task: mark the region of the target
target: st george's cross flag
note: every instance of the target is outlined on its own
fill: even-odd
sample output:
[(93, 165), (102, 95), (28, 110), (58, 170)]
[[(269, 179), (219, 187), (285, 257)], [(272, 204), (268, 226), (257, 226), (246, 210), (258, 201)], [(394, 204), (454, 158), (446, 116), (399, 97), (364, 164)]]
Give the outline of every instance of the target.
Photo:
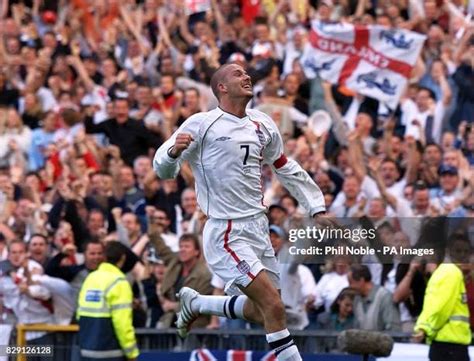
[(404, 91), (412, 69), (416, 62), (425, 40), (426, 36), (414, 32), (401, 29), (391, 29), (377, 25), (366, 26), (343, 23), (323, 23), (317, 20), (312, 23), (309, 39), (311, 46), (307, 48), (300, 61), (308, 78), (313, 78), (318, 74), (322, 78), (334, 84), (339, 84), (359, 93), (379, 100), (394, 110)]
[[(204, 349), (197, 349), (192, 351), (190, 355), (189, 361), (278, 361), (273, 351), (267, 351), (263, 352), (259, 351), (234, 350), (220, 351)], [(310, 356), (306, 355), (304, 360), (308, 359), (308, 361), (313, 360)], [(319, 357), (315, 357), (314, 360), (319, 359)]]
[(227, 360), (225, 361), (253, 361), (252, 356), (252, 351), (238, 350), (229, 350), (227, 354)]
[(206, 349), (196, 349), (191, 352), (189, 361), (217, 361), (217, 359), (210, 350)]

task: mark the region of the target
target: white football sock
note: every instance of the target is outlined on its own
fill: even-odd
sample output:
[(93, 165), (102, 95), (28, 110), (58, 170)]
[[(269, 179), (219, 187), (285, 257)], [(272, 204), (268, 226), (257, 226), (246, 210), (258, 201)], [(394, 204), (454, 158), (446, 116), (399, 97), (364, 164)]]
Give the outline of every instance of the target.
[(243, 311), (247, 296), (210, 296), (200, 295), (191, 302), (191, 312), (208, 315), (215, 315), (232, 319), (244, 319)]
[(303, 361), (300, 355), (297, 347), (294, 343), (293, 339), (289, 332), (287, 328), (283, 330), (279, 331), (266, 335), (266, 339), (270, 346), (274, 351), (276, 357), (278, 361)]

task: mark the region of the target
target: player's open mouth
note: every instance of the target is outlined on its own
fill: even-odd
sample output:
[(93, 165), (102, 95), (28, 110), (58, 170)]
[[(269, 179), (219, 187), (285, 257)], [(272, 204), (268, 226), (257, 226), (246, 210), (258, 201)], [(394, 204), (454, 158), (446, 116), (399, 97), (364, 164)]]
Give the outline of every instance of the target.
[(246, 84), (244, 85), (243, 86), (244, 89), (252, 90), (252, 85), (250, 84)]

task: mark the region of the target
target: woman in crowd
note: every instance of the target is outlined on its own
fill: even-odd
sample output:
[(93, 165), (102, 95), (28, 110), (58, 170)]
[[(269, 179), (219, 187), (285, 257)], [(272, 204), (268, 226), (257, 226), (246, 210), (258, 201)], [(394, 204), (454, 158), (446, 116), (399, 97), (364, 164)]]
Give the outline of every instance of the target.
[[(358, 323), (353, 312), (353, 304), (356, 293), (353, 289), (347, 287), (341, 291), (331, 306), (329, 312), (325, 312), (319, 315), (317, 321), (319, 330), (320, 329), (331, 331), (341, 331), (358, 328)], [(337, 348), (336, 338), (325, 338), (319, 346), (326, 352), (329, 352)]]

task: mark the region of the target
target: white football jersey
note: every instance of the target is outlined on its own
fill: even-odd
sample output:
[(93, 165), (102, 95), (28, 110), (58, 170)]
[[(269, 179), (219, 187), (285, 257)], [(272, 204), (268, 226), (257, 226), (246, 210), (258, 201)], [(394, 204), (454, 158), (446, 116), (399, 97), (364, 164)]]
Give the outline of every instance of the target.
[[(312, 215), (325, 210), (324, 198), (319, 188), (309, 176), (295, 161), (287, 159), (283, 153), (283, 143), (277, 127), (271, 118), (259, 111), (247, 108), (245, 117), (241, 118), (217, 108), (211, 111), (196, 114), (187, 119), (181, 126), (156, 152), (153, 163), (154, 169), (161, 179), (173, 178), (177, 176), (182, 160), (189, 161), (196, 183), (197, 197), (200, 208), (209, 218), (224, 219), (236, 219), (255, 215), (266, 210), (263, 200), (262, 178), (261, 169), (263, 163), (270, 164), (276, 173), (278, 178), (290, 192)], [(174, 144), (178, 133), (190, 133), (195, 141), (176, 159), (169, 157), (168, 151)]]

